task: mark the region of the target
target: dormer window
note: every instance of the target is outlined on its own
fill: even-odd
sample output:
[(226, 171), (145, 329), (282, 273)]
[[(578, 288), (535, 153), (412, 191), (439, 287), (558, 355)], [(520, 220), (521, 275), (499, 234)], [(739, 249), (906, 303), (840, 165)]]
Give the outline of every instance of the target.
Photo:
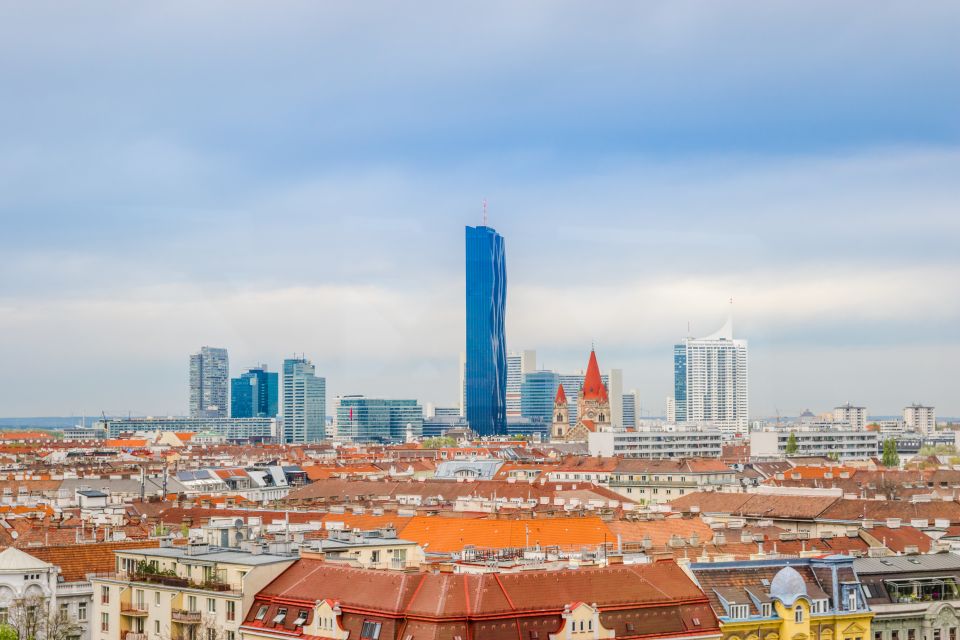
[(855, 590), (848, 591), (848, 609), (852, 611), (857, 609), (857, 595)]
[(729, 606), (729, 616), (734, 619), (744, 619), (749, 617), (749, 606), (745, 604), (734, 604)]
[(309, 613), (305, 610), (299, 610), (298, 615), (294, 622), (294, 626), (303, 626), (306, 622)]
[(287, 612), (287, 608), (281, 607), (278, 611), (277, 615), (273, 619), (273, 624), (275, 625), (282, 624), (286, 616)]
[(763, 617), (772, 617), (772, 603), (761, 603), (761, 613)]
[(360, 640), (378, 640), (380, 635), (381, 627), (381, 623), (367, 620), (363, 624), (361, 629)]
[(266, 614), (268, 610), (268, 605), (261, 605), (256, 614), (255, 619), (256, 620), (260, 621), (264, 620)]

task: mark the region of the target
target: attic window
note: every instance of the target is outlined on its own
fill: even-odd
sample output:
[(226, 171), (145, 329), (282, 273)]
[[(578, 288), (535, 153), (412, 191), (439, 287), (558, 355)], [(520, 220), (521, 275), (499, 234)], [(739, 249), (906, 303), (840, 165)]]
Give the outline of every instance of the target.
[(627, 631), (631, 632), (635, 631), (635, 628), (633, 623), (632, 622), (628, 622), (627, 621), (626, 626)]
[(699, 618), (697, 617), (692, 618), (692, 620), (693, 626), (700, 626), (701, 623)]
[(539, 638), (539, 634), (537, 630), (531, 630), (529, 633), (530, 640), (538, 640)]
[(255, 620), (262, 620), (264, 619), (268, 609), (268, 605), (261, 605), (255, 617)]
[(306, 621), (309, 613), (305, 610), (299, 610), (298, 615), (294, 622), (294, 626), (300, 626), (304, 625)]
[(743, 619), (749, 617), (749, 606), (736, 604), (737, 605), (729, 605), (729, 617), (736, 619)]
[(278, 624), (282, 624), (286, 616), (287, 612), (287, 608), (279, 608), (277, 615), (273, 619), (273, 624), (277, 625)]
[(381, 630), (381, 623), (367, 620), (363, 623), (360, 636), (360, 640), (378, 640)]
[(769, 579), (765, 578), (762, 578), (761, 580), (761, 584), (764, 586), (770, 586), (770, 582)]
[(762, 616), (767, 617), (772, 616), (772, 603), (761, 603), (761, 612)]

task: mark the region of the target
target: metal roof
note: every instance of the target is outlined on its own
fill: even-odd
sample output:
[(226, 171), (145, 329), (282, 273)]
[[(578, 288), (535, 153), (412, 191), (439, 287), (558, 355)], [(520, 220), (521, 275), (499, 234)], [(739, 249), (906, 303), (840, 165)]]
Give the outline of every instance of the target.
[(879, 558), (859, 558), (854, 561), (854, 569), (859, 574), (875, 574), (946, 570), (960, 570), (960, 555), (952, 553), (918, 554), (895, 556), (890, 556)]

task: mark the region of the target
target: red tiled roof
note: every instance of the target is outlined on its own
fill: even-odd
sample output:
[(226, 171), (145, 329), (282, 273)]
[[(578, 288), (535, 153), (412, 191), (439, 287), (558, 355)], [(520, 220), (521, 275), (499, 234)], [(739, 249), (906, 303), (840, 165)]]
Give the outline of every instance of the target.
[(582, 388), (583, 400), (591, 400), (608, 401), (607, 387), (603, 384), (596, 356), (595, 351), (591, 350), (590, 357)]
[(555, 398), (555, 404), (567, 405), (567, 400), (563, 386), (564, 385), (558, 385), (557, 392)]

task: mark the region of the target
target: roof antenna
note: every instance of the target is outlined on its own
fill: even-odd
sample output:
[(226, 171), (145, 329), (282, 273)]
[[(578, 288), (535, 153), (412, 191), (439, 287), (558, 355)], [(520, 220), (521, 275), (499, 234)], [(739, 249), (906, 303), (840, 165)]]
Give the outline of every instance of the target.
[(483, 221), (483, 226), (487, 227), (488, 222), (487, 199), (485, 197), (482, 201)]

